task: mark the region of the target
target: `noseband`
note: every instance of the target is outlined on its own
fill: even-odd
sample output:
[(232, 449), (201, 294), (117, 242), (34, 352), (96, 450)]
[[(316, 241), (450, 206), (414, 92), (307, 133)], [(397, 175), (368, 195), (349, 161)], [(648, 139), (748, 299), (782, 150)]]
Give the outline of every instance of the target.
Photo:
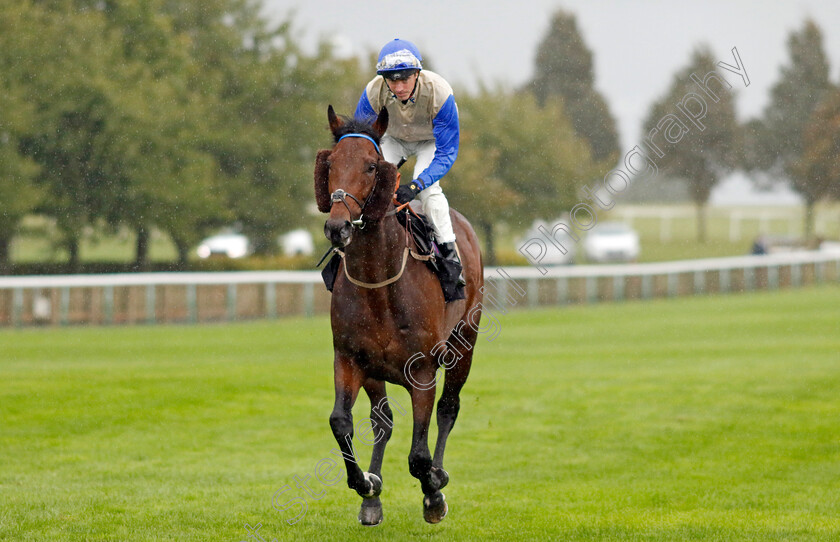
[(348, 197), (355, 201), (360, 208), (360, 214), (358, 219), (351, 221), (351, 225), (364, 229), (364, 214), (363, 216), (364, 209), (370, 198), (370, 194), (363, 204), (355, 196), (339, 188), (331, 194), (331, 205), (337, 202), (343, 203), (347, 209), (352, 218), (352, 212), (345, 198)]
[[(343, 203), (352, 218), (352, 213), (345, 197), (350, 197), (360, 208), (360, 213), (359, 218), (351, 221), (352, 226), (364, 229), (364, 209), (374, 192), (372, 188), (364, 203), (360, 202), (355, 196), (339, 188), (330, 195), (330, 206), (337, 202)], [(380, 147), (373, 138), (365, 134), (355, 133), (352, 133), (341, 136), (336, 144), (345, 138), (352, 137), (367, 139), (373, 144), (379, 156), (383, 157)]]

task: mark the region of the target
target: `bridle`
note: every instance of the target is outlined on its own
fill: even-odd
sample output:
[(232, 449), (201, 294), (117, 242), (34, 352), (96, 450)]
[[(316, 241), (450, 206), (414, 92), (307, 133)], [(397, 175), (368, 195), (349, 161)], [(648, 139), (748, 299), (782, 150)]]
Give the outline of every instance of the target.
[(360, 213), (359, 218), (351, 221), (352, 226), (364, 229), (364, 209), (370, 198), (370, 194), (363, 204), (355, 196), (339, 188), (332, 193), (330, 197), (331, 199), (330, 206), (337, 202), (343, 203), (347, 209), (352, 218), (352, 212), (345, 198), (349, 197), (356, 202), (360, 209)]
[[(330, 207), (337, 202), (343, 203), (352, 217), (352, 212), (346, 200), (348, 196), (360, 207), (360, 214), (358, 218), (351, 221), (352, 226), (364, 229), (365, 224), (364, 217), (364, 210), (374, 193), (374, 189), (371, 190), (364, 202), (360, 202), (358, 198), (340, 188), (331, 193), (330, 198)], [(336, 145), (344, 138), (353, 137), (366, 139), (373, 144), (379, 156), (383, 157), (379, 144), (372, 138), (366, 134), (356, 133), (350, 133), (340, 137)]]
[[(406, 241), (407, 245), (404, 249), (400, 269), (396, 275), (378, 283), (369, 283), (358, 280), (349, 275), (346, 264), (344, 266), (344, 274), (351, 283), (366, 289), (376, 289), (393, 283), (399, 280), (405, 270), (407, 262), (409, 256), (420, 261), (428, 261), (434, 259), (433, 253), (426, 255), (416, 254), (408, 245), (409, 240), (407, 236)], [(349, 196), (360, 208), (360, 215), (358, 219), (350, 221), (353, 226), (364, 230), (364, 209), (374, 192), (373, 188), (363, 203), (359, 199), (344, 190), (339, 188), (330, 194), (330, 207), (337, 202), (343, 203), (352, 217), (352, 212), (346, 200)], [(383, 157), (380, 147), (372, 137), (359, 133), (350, 133), (340, 137), (336, 144), (346, 137), (356, 137), (366, 139), (372, 143), (376, 149), (379, 156)], [(345, 256), (343, 251), (337, 248), (329, 248), (316, 267), (320, 266), (329, 254), (336, 253), (344, 260)], [(408, 205), (407, 203), (388, 212), (385, 216), (390, 216)], [(405, 163), (404, 157), (399, 164)], [(405, 234), (408, 236), (408, 229)]]

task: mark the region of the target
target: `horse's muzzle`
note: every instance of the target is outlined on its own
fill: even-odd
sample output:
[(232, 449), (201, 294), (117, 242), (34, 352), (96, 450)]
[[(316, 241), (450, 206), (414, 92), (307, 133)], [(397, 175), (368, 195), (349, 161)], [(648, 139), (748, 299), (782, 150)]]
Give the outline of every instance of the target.
[(331, 242), (334, 247), (342, 248), (348, 245), (351, 239), (353, 230), (353, 225), (349, 221), (342, 219), (336, 219), (330, 218), (325, 222), (324, 231), (325, 237)]

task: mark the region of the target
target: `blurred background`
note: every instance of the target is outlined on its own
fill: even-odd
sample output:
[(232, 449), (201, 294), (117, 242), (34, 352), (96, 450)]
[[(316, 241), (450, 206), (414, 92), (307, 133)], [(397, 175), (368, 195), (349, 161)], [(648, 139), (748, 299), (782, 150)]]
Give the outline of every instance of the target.
[(751, 85), (722, 70), (733, 91), (708, 109), (705, 131), (691, 130), (658, 161), (659, 175), (634, 182), (598, 220), (604, 223), (584, 233), (593, 238), (556, 264), (622, 260), (655, 261), (815, 248), (840, 237), (840, 69), (838, 65), (840, 8), (836, 2), (665, 2), (551, 1), (478, 3), (432, 1), (409, 6), (385, 1), (360, 2), (275, 0), (1, 1), (0, 27), (0, 274), (20, 274), (148, 270), (312, 268), (326, 246), (310, 186), (315, 152), (332, 144), (325, 116), (328, 103), (350, 115), (366, 82), (373, 76), (376, 52), (394, 36), (415, 41), (424, 56), (424, 66), (443, 75), (455, 88), (461, 121), (460, 157), (442, 183), (451, 203), (472, 221), (483, 242), (486, 264), (527, 265), (518, 249), (539, 224), (557, 223), (582, 197), (582, 188), (599, 184), (687, 93), (698, 91), (688, 76), (708, 74), (721, 61), (735, 65), (731, 49), (737, 47)]

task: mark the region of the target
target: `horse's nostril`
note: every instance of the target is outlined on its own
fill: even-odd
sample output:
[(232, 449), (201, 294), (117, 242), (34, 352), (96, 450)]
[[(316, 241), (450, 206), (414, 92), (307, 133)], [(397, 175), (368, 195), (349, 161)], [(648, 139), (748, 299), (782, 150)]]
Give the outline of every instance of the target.
[(352, 234), (353, 226), (348, 220), (330, 219), (325, 222), (324, 231), (325, 237), (335, 245), (346, 245)]

